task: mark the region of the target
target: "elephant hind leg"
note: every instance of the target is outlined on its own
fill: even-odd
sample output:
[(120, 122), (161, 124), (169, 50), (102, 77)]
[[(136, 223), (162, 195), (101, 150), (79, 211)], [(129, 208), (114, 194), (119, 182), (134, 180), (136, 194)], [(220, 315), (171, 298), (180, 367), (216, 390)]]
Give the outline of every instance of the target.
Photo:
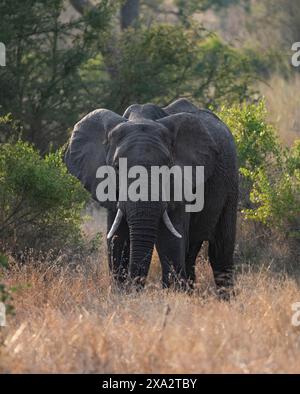
[(224, 299), (228, 299), (233, 288), (233, 256), (235, 240), (236, 226), (236, 202), (235, 199), (231, 201), (229, 199), (224, 207), (215, 230), (214, 239), (209, 242), (209, 255), (210, 263), (212, 268), (217, 289), (219, 296)]

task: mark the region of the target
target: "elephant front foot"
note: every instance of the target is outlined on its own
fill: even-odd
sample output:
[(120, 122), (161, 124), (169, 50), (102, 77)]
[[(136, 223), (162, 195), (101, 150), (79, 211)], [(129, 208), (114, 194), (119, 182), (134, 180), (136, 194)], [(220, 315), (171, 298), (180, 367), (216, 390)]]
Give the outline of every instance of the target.
[(224, 301), (229, 301), (236, 296), (233, 281), (233, 277), (231, 273), (229, 275), (228, 273), (226, 274), (215, 275), (215, 280), (217, 291), (217, 296), (219, 300)]

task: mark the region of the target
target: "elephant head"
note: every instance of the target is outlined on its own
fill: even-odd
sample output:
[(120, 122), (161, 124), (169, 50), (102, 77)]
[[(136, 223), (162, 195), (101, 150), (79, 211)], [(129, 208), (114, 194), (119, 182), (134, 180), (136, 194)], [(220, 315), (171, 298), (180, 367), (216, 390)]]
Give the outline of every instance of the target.
[[(217, 152), (215, 143), (196, 115), (188, 113), (169, 115), (162, 109), (152, 104), (142, 105), (133, 105), (126, 110), (123, 117), (113, 112), (105, 109), (99, 109), (89, 114), (76, 124), (65, 156), (65, 162), (70, 172), (79, 179), (95, 200), (97, 199), (96, 191), (99, 180), (96, 176), (97, 169), (101, 166), (106, 165), (113, 166), (118, 173), (118, 162), (120, 158), (127, 158), (128, 168), (139, 164), (146, 168), (165, 165), (170, 166), (176, 164), (182, 166), (187, 165), (192, 166), (201, 165), (205, 166), (205, 179), (212, 174), (215, 165)], [(130, 247), (129, 274), (132, 280), (136, 280), (143, 284), (148, 272), (153, 250), (158, 234), (159, 225), (162, 220), (176, 238), (181, 236), (173, 225), (168, 215), (169, 204), (161, 199), (157, 201), (121, 201), (101, 203), (107, 208), (116, 212), (115, 219), (112, 225), (108, 230), (108, 239), (112, 239), (117, 234), (121, 221), (126, 221), (129, 231)]]

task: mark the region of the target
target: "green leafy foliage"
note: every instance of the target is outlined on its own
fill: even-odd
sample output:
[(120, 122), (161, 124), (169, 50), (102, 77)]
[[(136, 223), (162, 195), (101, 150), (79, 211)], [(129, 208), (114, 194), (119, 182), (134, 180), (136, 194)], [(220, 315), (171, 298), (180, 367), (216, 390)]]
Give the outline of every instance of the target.
[(251, 200), (256, 206), (256, 208), (245, 210), (246, 218), (257, 220), (271, 228), (276, 227), (287, 232), (286, 235), (298, 237), (300, 236), (299, 218), (300, 214), (300, 170), (288, 174), (286, 166), (277, 171), (269, 171), (265, 168), (261, 168), (254, 172), (243, 171), (243, 174), (248, 177), (253, 181), (253, 187), (250, 196)]
[(253, 183), (253, 187), (250, 196), (251, 200), (257, 208), (245, 210), (246, 217), (260, 221), (270, 227), (276, 227), (287, 232), (288, 235), (300, 238), (300, 140), (296, 140), (293, 146), (290, 148), (281, 149), (276, 161), (272, 166), (268, 162), (255, 171), (242, 170), (244, 175), (248, 177)]
[(84, 92), (78, 68), (98, 52), (105, 37), (102, 33), (108, 28), (114, 8), (109, 0), (103, 0), (89, 12), (85, 13), (80, 17), (66, 21), (62, 17), (66, 3), (62, 0), (47, 1), (43, 0), (2, 0), (0, 4), (0, 13), (1, 17), (0, 32), (1, 42), (5, 43), (7, 50), (7, 67), (0, 67), (0, 116), (11, 112), (14, 118), (22, 123), (24, 129), (23, 138), (36, 144), (43, 153), (48, 150), (50, 143), (56, 147), (65, 142), (68, 128), (77, 121), (79, 115), (84, 109), (85, 101), (80, 99)]
[(187, 78), (187, 73), (190, 73), (192, 65), (196, 60), (196, 53), (194, 50), (198, 36), (194, 36), (189, 32), (177, 27), (169, 25), (156, 25), (148, 29), (142, 28), (137, 31), (129, 28), (122, 36), (119, 43), (120, 53), (120, 58), (111, 58), (112, 67), (118, 70), (117, 77), (108, 81), (106, 91), (111, 92), (107, 99), (107, 104), (118, 110), (123, 110), (133, 102), (142, 102), (162, 100), (176, 96), (185, 83)]
[(19, 122), (16, 122), (13, 118), (11, 114), (8, 114), (0, 118), (0, 143), (8, 142), (8, 141), (12, 142), (17, 140), (21, 135), (22, 131), (22, 128)]
[(34, 248), (38, 250), (43, 250), (64, 248), (80, 241), (81, 210), (88, 198), (87, 194), (77, 180), (69, 174), (62, 160), (62, 154), (61, 150), (41, 158), (37, 150), (27, 143), (19, 141), (13, 144), (9, 143), (0, 144), (0, 235), (3, 243), (15, 241), (18, 248)]
[(272, 160), (272, 157), (279, 155), (280, 145), (274, 128), (267, 120), (267, 112), (264, 101), (260, 101), (258, 104), (252, 103), (235, 104), (231, 106), (222, 106), (218, 114), (229, 127), (234, 135), (237, 146), (239, 162), (239, 166), (242, 168), (246, 168), (251, 171), (260, 167), (268, 160)]
[[(82, 78), (89, 91), (91, 101), (97, 101), (99, 106), (110, 108), (120, 113), (128, 106), (135, 102), (152, 102), (161, 104), (166, 104), (180, 96), (190, 97), (201, 106), (218, 105), (225, 99), (230, 103), (248, 98), (252, 92), (250, 87), (253, 80), (253, 75), (249, 57), (241, 51), (232, 48), (223, 42), (218, 36), (210, 34), (196, 24), (187, 28), (181, 25), (161, 24), (153, 24), (148, 28), (128, 29), (119, 37), (117, 54), (113, 52), (108, 53), (103, 56), (98, 56), (88, 62), (81, 68)], [(110, 74), (105, 74), (108, 69)]]
[(241, 101), (251, 95), (250, 85), (253, 81), (253, 72), (249, 55), (233, 48), (192, 21), (191, 15), (199, 9), (223, 7), (235, 1), (197, 1), (174, 4), (182, 14), (177, 23), (156, 23), (146, 24), (143, 18), (131, 28), (123, 30), (116, 27), (116, 14), (124, 2), (105, 0), (98, 1), (73, 18), (64, 18), (67, 1), (57, 0), (49, 2), (42, 0), (9, 1), (5, 0), (0, 3), (1, 24), (0, 36), (7, 48), (7, 66), (0, 68), (0, 117), (10, 112), (22, 127), (22, 139), (34, 144), (44, 155), (51, 147), (58, 148), (68, 139), (68, 131), (81, 116), (98, 107), (104, 107), (120, 112), (134, 102), (144, 102), (151, 101), (166, 104), (179, 96), (193, 97), (200, 106), (218, 105), (226, 98), (227, 102)]
[(197, 100), (200, 105), (218, 107), (225, 101), (229, 104), (239, 103), (251, 97), (253, 93), (252, 86), (255, 79), (250, 56), (245, 51), (236, 49), (225, 43), (216, 34), (209, 34), (205, 39), (198, 43), (197, 51), (198, 55), (194, 69), (192, 82), (189, 87), (192, 96)]
[(267, 114), (263, 100), (257, 104), (250, 104), (236, 105), (230, 108), (223, 107), (220, 113), (221, 118), (226, 122), (233, 132), (237, 145), (240, 167), (240, 171), (242, 175), (241, 182), (242, 187), (248, 187), (247, 191), (250, 197), (251, 207), (244, 208), (245, 218), (258, 221), (271, 228), (277, 228), (289, 236), (300, 237), (300, 139), (290, 148), (282, 148), (273, 127), (267, 120)]

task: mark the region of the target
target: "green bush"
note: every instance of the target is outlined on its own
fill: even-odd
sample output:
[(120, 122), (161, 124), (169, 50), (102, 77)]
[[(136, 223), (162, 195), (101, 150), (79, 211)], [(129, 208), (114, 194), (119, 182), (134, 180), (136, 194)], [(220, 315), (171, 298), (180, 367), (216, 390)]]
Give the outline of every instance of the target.
[(167, 104), (179, 96), (191, 97), (199, 106), (218, 105), (225, 99), (230, 103), (243, 100), (251, 95), (251, 84), (254, 79), (249, 57), (240, 50), (235, 49), (226, 44), (216, 35), (212, 35), (196, 24), (192, 24), (187, 28), (181, 25), (161, 24), (154, 24), (149, 27), (140, 27), (136, 29), (128, 29), (119, 36), (115, 45), (118, 49), (117, 53), (111, 52), (96, 56), (81, 67), (81, 77), (88, 89), (91, 102), (96, 102), (99, 107), (109, 108), (121, 114), (131, 104), (137, 102), (141, 103), (152, 102), (162, 105)]
[(0, 117), (0, 143), (8, 142), (8, 141), (12, 142), (14, 141), (16, 142), (21, 135), (22, 129), (20, 123), (15, 121), (13, 118), (11, 114), (7, 114), (7, 115)]
[(260, 100), (259, 104), (245, 104), (222, 108), (219, 115), (231, 129), (236, 141), (241, 177), (241, 196), (246, 191), (251, 203), (249, 207), (243, 200), (241, 204), (246, 218), (258, 221), (270, 228), (276, 228), (282, 231), (287, 235), (299, 237), (300, 231), (300, 140), (296, 141), (292, 148), (282, 148), (274, 128), (267, 120), (267, 113), (264, 102)]
[(41, 158), (37, 150), (27, 143), (19, 141), (15, 143), (5, 143), (0, 145), (0, 237), (5, 247), (5, 242), (14, 249), (21, 250), (25, 248), (33, 248), (38, 251), (42, 251), (51, 249), (58, 250), (81, 242), (81, 235), (80, 228), (82, 208), (87, 200), (87, 194), (77, 180), (69, 174), (62, 160), (62, 154), (61, 150)]
[(267, 112), (264, 101), (260, 101), (258, 104), (252, 104), (244, 103), (240, 105), (236, 104), (229, 107), (223, 106), (219, 112), (219, 115), (224, 122), (229, 126), (234, 136), (237, 147), (239, 163), (240, 168), (245, 168), (251, 171), (260, 167), (267, 161), (271, 161), (280, 154), (280, 146), (277, 135), (274, 128), (267, 120)]
[(246, 51), (234, 48), (223, 41), (220, 37), (215, 34), (210, 34), (203, 39), (198, 41), (197, 46), (194, 47), (194, 51), (197, 51), (197, 60), (194, 64), (191, 82), (187, 91), (199, 104), (205, 107), (210, 106), (218, 107), (225, 101), (229, 104), (239, 103), (251, 97), (254, 92), (252, 87), (255, 79), (255, 74), (251, 58)]
[(78, 72), (81, 65), (99, 52), (99, 47), (105, 43), (105, 32), (108, 28), (116, 7), (115, 2), (108, 0), (98, 1), (93, 10), (87, 10), (82, 16), (74, 17), (69, 19), (62, 15), (66, 8), (68, 2), (61, 0), (46, 1), (42, 0), (1, 0), (0, 5), (1, 22), (0, 27), (0, 40), (7, 46), (7, 67), (0, 67), (0, 116), (9, 112), (13, 113), (14, 118), (22, 123), (24, 130), (23, 137), (37, 146), (43, 152), (48, 152), (50, 144), (58, 147), (66, 141), (68, 128), (77, 121), (81, 114), (87, 110), (85, 97), (86, 93), (82, 86), (82, 81)]
[(272, 228), (277, 228), (285, 232), (287, 236), (300, 237), (300, 145), (300, 140), (297, 140), (291, 149), (282, 149), (281, 153), (272, 167), (270, 163), (266, 163), (253, 172), (246, 169), (241, 169), (243, 175), (252, 180), (252, 189), (250, 195), (251, 201), (255, 204), (254, 208), (245, 210), (246, 217), (252, 219), (257, 220)]

